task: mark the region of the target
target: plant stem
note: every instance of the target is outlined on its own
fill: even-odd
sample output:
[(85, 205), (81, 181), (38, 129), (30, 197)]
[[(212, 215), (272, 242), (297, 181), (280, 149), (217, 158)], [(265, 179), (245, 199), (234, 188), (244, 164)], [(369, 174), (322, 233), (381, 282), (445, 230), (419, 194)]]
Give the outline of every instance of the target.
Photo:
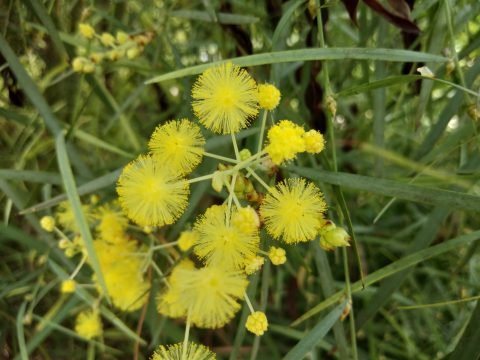
[(74, 271), (70, 276), (69, 279), (74, 279), (78, 273), (81, 269), (85, 262), (87, 258), (87, 256), (83, 256), (81, 260), (77, 266)]
[(271, 191), (271, 187), (267, 184), (264, 181), (258, 174), (256, 174), (254, 170), (249, 167), (246, 168), (246, 169), (248, 173), (252, 175), (266, 190), (270, 192)]
[(238, 147), (235, 136), (233, 132), (231, 132), (232, 143), (234, 148), (235, 154), (238, 161), (240, 161), (240, 156)]
[(186, 356), (187, 354), (187, 348), (189, 336), (190, 324), (191, 308), (189, 308), (187, 316), (185, 334), (183, 343), (182, 356), (182, 360), (188, 360)]
[(203, 155), (212, 158), (217, 159), (223, 161), (237, 164), (238, 162), (239, 161), (228, 157), (226, 157), (219, 155), (207, 152), (204, 152)]
[(251, 313), (254, 313), (255, 312), (250, 300), (247, 293), (245, 291), (244, 296), (245, 300), (249, 309)]
[(263, 139), (266, 125), (266, 121), (268, 112), (269, 111), (265, 109), (263, 113), (259, 137), (259, 140), (257, 148), (257, 152), (260, 152), (262, 148), (263, 143)]

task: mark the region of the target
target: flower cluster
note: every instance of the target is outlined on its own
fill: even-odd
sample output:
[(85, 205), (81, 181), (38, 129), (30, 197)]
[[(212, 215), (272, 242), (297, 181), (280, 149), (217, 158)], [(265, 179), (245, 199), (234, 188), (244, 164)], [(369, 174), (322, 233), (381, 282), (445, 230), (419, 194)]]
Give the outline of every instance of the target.
[(115, 35), (107, 32), (97, 34), (95, 30), (90, 24), (84, 23), (79, 23), (78, 30), (81, 36), (87, 41), (87, 45), (78, 49), (80, 56), (75, 57), (72, 62), (72, 68), (75, 72), (84, 73), (93, 73), (97, 65), (104, 61), (116, 61), (123, 58), (134, 59), (143, 53), (145, 46), (153, 39), (153, 32), (148, 32), (137, 35), (130, 35), (122, 31), (118, 31)]

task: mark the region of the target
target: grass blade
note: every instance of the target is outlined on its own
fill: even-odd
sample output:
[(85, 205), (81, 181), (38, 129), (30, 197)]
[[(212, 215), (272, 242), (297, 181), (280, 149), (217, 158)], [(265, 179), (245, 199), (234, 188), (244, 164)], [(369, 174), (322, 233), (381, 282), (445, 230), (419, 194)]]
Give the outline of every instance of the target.
[(0, 169), (0, 178), (7, 180), (13, 180), (30, 182), (41, 183), (46, 183), (58, 185), (62, 183), (61, 177), (57, 173), (42, 171), (18, 170)]
[[(480, 231), (476, 231), (469, 234), (460, 236), (435, 246), (422, 250), (398, 260), (372, 273), (365, 277), (365, 283), (367, 287), (377, 282), (401, 271), (409, 268), (421, 262), (459, 248), (460, 246), (467, 245), (471, 242), (480, 239)], [(334, 304), (346, 295), (344, 291), (339, 291), (325, 300), (315, 306), (293, 322), (291, 326), (296, 326)], [(362, 283), (358, 281), (352, 284), (352, 293), (359, 292), (362, 288)]]
[(337, 306), (325, 317), (307, 334), (290, 350), (284, 358), (284, 360), (294, 360), (303, 359), (306, 354), (313, 349), (318, 342), (324, 337), (337, 321), (340, 317), (346, 305), (346, 300)]
[(444, 62), (448, 60), (447, 58), (437, 55), (406, 50), (390, 49), (364, 48), (310, 48), (308, 49), (302, 49), (282, 51), (251, 55), (229, 59), (212, 63), (193, 66), (160, 75), (146, 81), (145, 84), (150, 84), (192, 75), (198, 74), (206, 69), (215, 65), (227, 62), (232, 62), (240, 66), (254, 66), (277, 63), (322, 60), (342, 60), (346, 59), (367, 60), (387, 61), (398, 62)]
[(91, 233), (84, 214), (81, 208), (81, 204), (67, 154), (66, 145), (64, 139), (64, 135), (60, 133), (56, 139), (56, 148), (58, 164), (61, 172), (66, 194), (72, 208), (84, 244), (89, 258), (90, 263), (95, 273), (103, 292), (108, 300), (108, 293), (106, 285), (94, 247)]
[(26, 346), (24, 334), (24, 330), (23, 323), (27, 302), (23, 302), (21, 306), (17, 315), (16, 322), (17, 337), (18, 343), (20, 350), (20, 358), (23, 360), (28, 360), (28, 352)]
[(463, 360), (480, 359), (480, 348), (479, 344), (480, 336), (480, 329), (478, 325), (480, 322), (480, 302), (477, 302), (474, 310), (471, 316), (468, 324), (454, 351), (445, 359), (448, 360)]

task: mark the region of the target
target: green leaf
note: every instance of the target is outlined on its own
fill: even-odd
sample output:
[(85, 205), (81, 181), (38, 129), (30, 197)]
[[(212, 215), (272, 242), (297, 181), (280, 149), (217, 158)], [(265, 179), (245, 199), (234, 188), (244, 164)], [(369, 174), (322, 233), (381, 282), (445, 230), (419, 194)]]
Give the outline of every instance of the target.
[[(471, 242), (480, 239), (480, 231), (475, 231), (475, 232), (455, 238), (435, 246), (422, 250), (398, 260), (372, 273), (365, 277), (365, 285), (369, 286), (403, 270), (407, 269), (419, 263), (453, 250), (458, 249), (460, 246), (467, 245)], [(296, 326), (334, 304), (345, 296), (345, 291), (339, 291), (315, 306), (293, 322), (291, 326)], [(358, 281), (352, 284), (352, 293), (362, 290), (362, 283)]]
[(13, 180), (31, 182), (42, 183), (46, 183), (58, 185), (62, 183), (61, 177), (57, 173), (42, 171), (18, 170), (0, 169), (0, 178), (7, 180)]
[(315, 327), (298, 342), (286, 355), (283, 360), (296, 360), (303, 359), (306, 354), (314, 348), (316, 344), (320, 342), (323, 338), (330, 330), (340, 317), (344, 309), (347, 302), (345, 301), (336, 306), (331, 312), (315, 325)]
[(68, 158), (63, 134), (61, 133), (57, 135), (56, 142), (56, 148), (58, 164), (61, 172), (66, 193), (68, 199), (72, 208), (81, 236), (87, 252), (89, 260), (104, 294), (108, 300), (108, 293), (106, 285), (94, 247), (93, 240), (85, 215), (82, 210), (79, 196)]
[(20, 356), (22, 360), (28, 360), (28, 352), (26, 346), (24, 334), (24, 330), (23, 323), (27, 304), (25, 300), (21, 305), (17, 315), (16, 322), (17, 335), (17, 339), (20, 350)]
[(361, 190), (379, 194), (390, 197), (394, 197), (411, 201), (462, 209), (480, 211), (480, 197), (460, 192), (439, 189), (403, 183), (399, 181), (338, 172), (336, 173), (318, 169), (312, 169), (290, 165), (289, 169), (295, 172), (299, 175), (304, 176), (313, 180), (336, 185), (357, 190)]
[(396, 62), (443, 62), (448, 60), (447, 58), (437, 55), (406, 50), (390, 49), (362, 48), (310, 48), (308, 49), (302, 49), (282, 51), (251, 55), (242, 57), (233, 58), (211, 63), (193, 66), (171, 72), (157, 76), (145, 82), (146, 84), (150, 84), (192, 75), (196, 75), (213, 66), (228, 62), (232, 62), (240, 66), (254, 66), (277, 63), (322, 60), (343, 60), (347, 59), (389, 61)]
[[(235, 24), (239, 25), (246, 24), (252, 24), (258, 22), (260, 19), (257, 17), (249, 15), (245, 15), (226, 13), (220, 12), (216, 14), (219, 23), (224, 24)], [(213, 22), (211, 15), (204, 11), (194, 10), (177, 10), (169, 13), (171, 17), (175, 17), (209, 22)]]
[(480, 340), (480, 327), (478, 326), (480, 322), (480, 301), (478, 301), (473, 312), (472, 313), (468, 324), (454, 351), (450, 353), (446, 360), (465, 360), (480, 359), (480, 348), (479, 344)]

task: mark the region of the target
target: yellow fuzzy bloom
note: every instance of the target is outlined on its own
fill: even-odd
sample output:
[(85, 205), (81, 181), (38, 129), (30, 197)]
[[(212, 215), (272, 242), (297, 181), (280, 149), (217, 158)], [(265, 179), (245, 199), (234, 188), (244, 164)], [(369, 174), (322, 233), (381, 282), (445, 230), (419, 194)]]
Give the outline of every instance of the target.
[(62, 281), (60, 290), (61, 292), (66, 294), (75, 292), (76, 286), (76, 282), (72, 279), (68, 279), (63, 281)]
[(236, 301), (242, 297), (248, 284), (246, 277), (242, 272), (236, 271), (228, 271), (223, 268), (213, 267), (205, 267), (200, 269), (180, 269), (173, 285), (172, 286), (176, 287), (181, 295), (178, 301), (180, 305), (186, 309), (190, 309), (190, 318), (193, 325), (203, 328), (209, 328), (213, 329), (222, 327), (232, 319), (236, 312), (240, 309), (240, 304)]
[(113, 244), (104, 240), (95, 240), (94, 245), (99, 261), (106, 285), (108, 293), (112, 300), (113, 305), (119, 309), (125, 311), (133, 311), (139, 309), (146, 302), (150, 286), (147, 281), (143, 278), (143, 260), (134, 254), (138, 251), (135, 241), (124, 237), (116, 239)]
[[(55, 214), (56, 219), (63, 228), (65, 230), (73, 231), (78, 233), (79, 231), (76, 218), (72, 208), (68, 201), (63, 201), (65, 202), (60, 203), (57, 210)], [(87, 204), (82, 204), (81, 209), (88, 223), (91, 223), (94, 219), (92, 215), (91, 207)]]
[(52, 232), (54, 230), (55, 226), (55, 219), (51, 216), (43, 216), (40, 221), (40, 225), (42, 228), (43, 229), (48, 232)]
[(260, 221), (259, 217), (257, 213), (254, 209), (249, 206), (245, 207), (239, 208), (233, 213), (231, 221), (233, 226), (234, 226), (241, 231), (245, 233), (250, 233), (258, 230), (260, 226)]
[(130, 40), (130, 36), (126, 33), (122, 31), (118, 31), (117, 33), (116, 31), (116, 40), (120, 45), (125, 43)]
[(123, 238), (128, 225), (128, 220), (123, 214), (117, 202), (113, 202), (100, 207), (96, 211), (94, 215), (99, 221), (96, 227), (96, 229), (100, 238), (114, 243), (119, 239)]
[(277, 107), (280, 101), (281, 95), (280, 91), (274, 85), (270, 84), (259, 84), (258, 87), (259, 107), (265, 109), (270, 110), (270, 111)]
[[(220, 266), (226, 268), (231, 268), (236, 270), (244, 268), (247, 259), (254, 257), (257, 251), (260, 240), (256, 226), (246, 225), (242, 223), (239, 229), (232, 220), (228, 226), (226, 222), (227, 212), (227, 205), (221, 206), (212, 206), (195, 223), (194, 230), (200, 235), (194, 247), (194, 251), (197, 256), (206, 262), (207, 265)], [(237, 211), (235, 209), (233, 217)]]
[(201, 162), (204, 151), (205, 140), (199, 127), (192, 122), (186, 119), (176, 121), (170, 121), (163, 125), (157, 127), (153, 133), (149, 142), (148, 146), (152, 155), (156, 157), (159, 161), (164, 163), (175, 171), (184, 174), (188, 174)]
[(82, 36), (88, 39), (92, 39), (93, 38), (95, 34), (95, 30), (94, 29), (91, 25), (84, 23), (80, 23), (78, 26), (79, 31)]
[(287, 259), (285, 250), (282, 248), (274, 247), (272, 246), (268, 252), (268, 256), (273, 265), (281, 265), (285, 263)]
[(305, 151), (316, 154), (320, 153), (324, 148), (325, 144), (325, 141), (323, 136), (320, 132), (313, 130), (311, 130), (303, 134), (303, 136), (305, 143)]
[(264, 312), (256, 311), (249, 315), (247, 319), (245, 327), (251, 332), (256, 335), (259, 336), (263, 335), (268, 328), (268, 321), (266, 316)]
[(97, 310), (87, 310), (78, 314), (76, 318), (75, 331), (77, 334), (87, 339), (91, 339), (100, 336), (102, 333), (102, 323), (99, 314)]
[(294, 179), (288, 179), (274, 187), (265, 198), (260, 208), (261, 215), (265, 222), (267, 231), (276, 239), (281, 239), (287, 243), (293, 243), (309, 241), (314, 239), (321, 224), (321, 220), (327, 207), (321, 191), (312, 183), (307, 183), (304, 179), (296, 178)]
[(214, 132), (226, 134), (238, 132), (240, 130), (247, 127), (249, 123), (258, 113), (258, 94), (256, 82), (245, 70), (229, 62), (206, 70), (199, 77), (193, 86), (192, 93), (193, 103), (192, 101), (193, 111), (203, 125)]
[(183, 231), (180, 235), (180, 236), (178, 240), (178, 247), (179, 247), (181, 251), (185, 252), (189, 250), (195, 243), (198, 239), (198, 235), (199, 234), (194, 231)]
[(265, 148), (273, 163), (279, 165), (284, 161), (293, 159), (297, 154), (297, 153), (305, 151), (305, 141), (303, 137), (305, 132), (303, 128), (288, 120), (281, 120), (279, 123), (270, 128), (267, 135), (269, 143)]
[(101, 34), (100, 39), (100, 40), (103, 45), (111, 47), (112, 46), (115, 44), (115, 38), (112, 34), (105, 32)]
[(188, 204), (189, 184), (175, 172), (171, 168), (149, 156), (141, 155), (135, 160), (127, 165), (123, 170), (119, 178), (117, 185), (117, 192), (119, 196), (120, 203), (130, 219), (142, 226), (162, 226), (166, 224), (172, 224), (183, 212)]
[(188, 342), (186, 351), (184, 353), (183, 343), (179, 343), (171, 345), (165, 346), (161, 345), (154, 353), (151, 358), (151, 360), (181, 360), (185, 359), (192, 360), (216, 360), (216, 354), (211, 351), (206, 347), (202, 345), (191, 342)]
[(260, 270), (264, 263), (264, 258), (259, 256), (256, 256), (252, 258), (246, 261), (245, 272), (248, 276)]

